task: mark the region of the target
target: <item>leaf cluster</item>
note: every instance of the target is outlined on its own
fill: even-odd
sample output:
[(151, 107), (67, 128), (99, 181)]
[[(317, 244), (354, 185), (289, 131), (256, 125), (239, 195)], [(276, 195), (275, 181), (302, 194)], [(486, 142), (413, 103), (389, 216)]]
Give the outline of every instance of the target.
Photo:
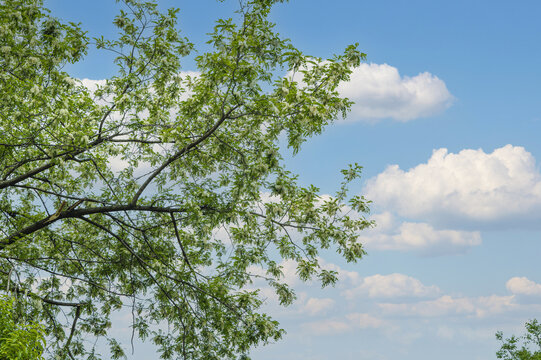
[(496, 353), (498, 359), (511, 360), (541, 360), (541, 324), (535, 319), (525, 323), (526, 333), (523, 335), (518, 337), (513, 335), (509, 338), (504, 339), (502, 332), (497, 332), (496, 337), (502, 344), (500, 350)]
[(41, 360), (45, 347), (45, 336), (43, 327), (37, 324), (26, 321), (24, 316), (17, 310), (17, 302), (14, 297), (2, 296), (0, 298), (0, 359), (5, 360)]

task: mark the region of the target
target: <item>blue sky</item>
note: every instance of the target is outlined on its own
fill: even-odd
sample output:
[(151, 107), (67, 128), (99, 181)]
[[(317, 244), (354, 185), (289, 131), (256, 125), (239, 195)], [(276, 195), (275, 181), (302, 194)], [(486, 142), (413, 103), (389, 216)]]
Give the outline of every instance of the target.
[[(379, 225), (362, 236), (370, 255), (356, 265), (346, 264), (331, 253), (324, 257), (329, 267), (342, 270), (342, 282), (334, 288), (321, 290), (317, 284), (296, 284), (300, 300), (289, 308), (279, 308), (270, 294), (267, 309), (289, 332), (283, 341), (254, 351), (253, 359), (394, 359), (406, 360), (453, 359), (494, 360), (498, 344), (493, 337), (497, 329), (507, 334), (522, 332), (523, 322), (541, 315), (541, 176), (539, 164), (541, 160), (541, 85), (541, 24), (538, 18), (541, 8), (539, 1), (454, 1), (410, 0), (352, 1), (295, 0), (275, 7), (272, 17), (279, 31), (307, 54), (328, 57), (341, 52), (348, 44), (358, 42), (369, 59), (341, 90), (357, 103), (349, 117), (330, 126), (324, 134), (307, 142), (297, 157), (285, 154), (289, 169), (299, 174), (301, 183), (318, 185), (323, 194), (333, 193), (340, 183), (339, 170), (354, 161), (364, 166), (364, 179), (352, 190), (373, 200), (372, 213)], [(229, 17), (237, 1), (221, 3), (211, 0), (189, 1), (161, 1), (161, 5), (180, 7), (180, 28), (196, 45), (202, 43), (217, 17)], [(109, 34), (113, 29), (110, 23), (116, 12), (114, 1), (81, 1), (45, 0), (53, 14), (65, 20), (81, 22), (90, 35)], [(92, 51), (84, 62), (67, 69), (79, 78), (102, 79), (115, 72), (104, 55)], [(152, 359), (152, 349), (138, 343), (133, 359)], [(195, 70), (189, 63), (184, 70)]]

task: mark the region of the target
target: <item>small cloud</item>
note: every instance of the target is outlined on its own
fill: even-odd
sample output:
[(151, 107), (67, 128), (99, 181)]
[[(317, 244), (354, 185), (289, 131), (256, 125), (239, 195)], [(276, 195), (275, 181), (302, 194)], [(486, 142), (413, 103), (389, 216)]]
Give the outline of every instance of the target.
[(371, 298), (405, 298), (412, 297), (416, 298), (423, 297), (431, 297), (436, 296), (440, 293), (440, 289), (436, 286), (427, 286), (421, 283), (418, 279), (402, 274), (394, 273), (395, 274), (383, 275), (378, 274), (363, 278), (358, 286), (344, 291), (343, 294), (347, 299), (352, 299), (368, 295)]
[(437, 77), (427, 72), (421, 73), (413, 77), (401, 76), (396, 68), (386, 64), (361, 64), (358, 68), (354, 69), (349, 82), (342, 83), (339, 87), (340, 94), (355, 102), (351, 113), (348, 117), (349, 121), (365, 120), (374, 121), (385, 118), (390, 118), (403, 122), (418, 118), (431, 116), (441, 112), (450, 106), (453, 99), (444, 82)]
[(328, 298), (309, 298), (304, 304), (300, 305), (300, 311), (308, 314), (312, 316), (327, 313), (335, 304), (335, 300)]
[(514, 277), (508, 280), (506, 284), (506, 288), (512, 293), (518, 295), (541, 296), (541, 285), (525, 277)]
[(377, 223), (375, 228), (365, 230), (362, 234), (359, 239), (367, 249), (384, 250), (413, 251), (425, 256), (447, 255), (464, 253), (472, 247), (482, 244), (481, 236), (479, 232), (461, 231), (445, 229), (437, 229), (426, 223), (404, 222), (400, 223), (390, 212), (380, 213), (370, 217)]

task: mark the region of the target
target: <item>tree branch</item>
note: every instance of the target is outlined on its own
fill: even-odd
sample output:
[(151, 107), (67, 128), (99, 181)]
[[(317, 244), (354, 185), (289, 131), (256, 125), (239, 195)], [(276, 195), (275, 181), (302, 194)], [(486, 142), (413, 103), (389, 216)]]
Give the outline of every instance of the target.
[(226, 114), (225, 114), (209, 129), (199, 138), (193, 142), (187, 145), (180, 150), (172, 156), (150, 175), (147, 179), (141, 186), (137, 192), (134, 196), (130, 204), (135, 205), (139, 198), (146, 188), (152, 181), (159, 174), (173, 162), (189, 151), (194, 148), (214, 133), (219, 127), (229, 116), (234, 110), (238, 108), (238, 105), (230, 109)]
[(33, 224), (12, 234), (0, 241), (0, 250), (4, 249), (5, 247), (14, 243), (18, 240), (24, 237), (49, 226), (54, 223), (60, 220), (70, 218), (79, 218), (86, 215), (99, 214), (106, 214), (111, 212), (132, 211), (139, 211), (163, 213), (179, 212), (183, 212), (186, 210), (182, 208), (151, 206), (138, 206), (129, 204), (127, 205), (117, 205), (79, 209), (75, 209), (73, 205), (62, 211), (58, 211), (54, 214), (36, 222)]
[(187, 264), (194, 274), (196, 273), (191, 264), (186, 253), (183, 245), (179, 235), (177, 224), (173, 211), (170, 214), (174, 228), (176, 238), (181, 250), (184, 258)]
[(67, 341), (66, 342), (65, 347), (64, 347), (67, 352), (69, 352), (69, 346), (72, 340), (76, 328), (76, 324), (80, 316), (81, 311), (81, 307), (77, 305), (75, 315), (70, 332), (70, 334)]

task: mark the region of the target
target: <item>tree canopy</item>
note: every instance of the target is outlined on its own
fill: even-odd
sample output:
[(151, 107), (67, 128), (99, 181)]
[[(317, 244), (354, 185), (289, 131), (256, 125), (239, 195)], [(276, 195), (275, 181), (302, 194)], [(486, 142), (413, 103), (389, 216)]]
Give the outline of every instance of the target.
[[(283, 282), (282, 260), (295, 260), (301, 280), (318, 279), (324, 287), (337, 281), (337, 273), (321, 267), (319, 254), (322, 249), (333, 249), (351, 263), (364, 255), (358, 232), (372, 224), (364, 218), (369, 203), (362, 197), (348, 195), (348, 184), (361, 174), (358, 164), (343, 170), (344, 181), (333, 196), (322, 196), (316, 186), (299, 186), (296, 175), (286, 170), (280, 151), (281, 144), (298, 153), (303, 142), (346, 113), (352, 103), (338, 94), (337, 87), (365, 57), (354, 45), (329, 60), (305, 55), (276, 32), (268, 16), (276, 0), (240, 0), (238, 12), (231, 18), (219, 19), (209, 37), (209, 51), (194, 53), (195, 46), (178, 32), (176, 8), (161, 12), (155, 2), (123, 0), (123, 10), (114, 18), (119, 37), (89, 39), (79, 24), (64, 23), (50, 15), (40, 0), (0, 0), (0, 241), (0, 287), (27, 300), (29, 316), (45, 325), (48, 341), (46, 357), (77, 359), (123, 358), (125, 347), (108, 334), (112, 312), (124, 309), (131, 312), (134, 336), (153, 342), (164, 359), (226, 359), (247, 358), (251, 347), (279, 339), (284, 334), (278, 323), (260, 310), (263, 301), (257, 290), (248, 286), (258, 278), (274, 288), (283, 306), (294, 301), (294, 291)], [(108, 79), (85, 83), (63, 71), (66, 64), (82, 61), (90, 45), (115, 55), (116, 74)], [(91, 337), (101, 337), (109, 344), (110, 354), (100, 356)], [(192, 55), (198, 72), (182, 72), (181, 59)]]
[(541, 324), (535, 319), (525, 323), (526, 333), (519, 337), (513, 335), (510, 338), (504, 339), (502, 332), (496, 333), (496, 337), (502, 344), (500, 349), (497, 353), (497, 358), (507, 360), (541, 360)]

